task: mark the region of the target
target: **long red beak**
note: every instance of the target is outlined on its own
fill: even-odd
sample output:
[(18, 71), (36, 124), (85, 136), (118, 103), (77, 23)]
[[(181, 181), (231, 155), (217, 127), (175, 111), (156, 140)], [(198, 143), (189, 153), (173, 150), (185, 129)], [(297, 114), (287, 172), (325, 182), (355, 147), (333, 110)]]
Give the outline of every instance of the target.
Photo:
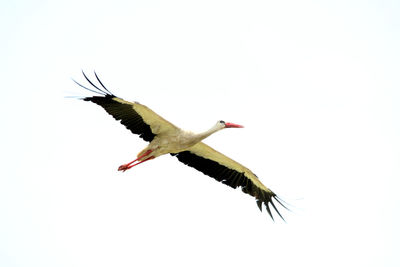
[(244, 128), (244, 126), (232, 123), (226, 122), (225, 124), (225, 128)]

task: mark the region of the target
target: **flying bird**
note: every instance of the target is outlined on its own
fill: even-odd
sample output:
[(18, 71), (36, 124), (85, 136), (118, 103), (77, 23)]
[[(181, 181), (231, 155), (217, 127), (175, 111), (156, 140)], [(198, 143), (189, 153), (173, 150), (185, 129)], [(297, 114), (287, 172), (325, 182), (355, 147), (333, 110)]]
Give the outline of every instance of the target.
[(208, 146), (202, 140), (214, 133), (225, 128), (241, 128), (244, 126), (220, 120), (209, 129), (200, 133), (195, 133), (183, 130), (163, 118), (146, 106), (136, 102), (128, 102), (116, 96), (107, 89), (101, 81), (95, 72), (95, 76), (98, 84), (93, 83), (82, 70), (83, 75), (89, 84), (89, 87), (82, 85), (74, 80), (75, 83), (87, 90), (98, 95), (82, 98), (83, 100), (92, 102), (100, 106), (115, 119), (125, 126), (126, 128), (146, 141), (150, 142), (148, 146), (138, 153), (137, 158), (130, 162), (119, 166), (118, 171), (126, 171), (135, 166), (165, 154), (170, 154), (183, 163), (233, 188), (241, 187), (242, 191), (254, 197), (261, 212), (264, 205), (271, 218), (274, 219), (271, 211), (270, 204), (278, 215), (283, 219), (274, 202), (275, 201), (285, 208), (280, 199), (275, 193), (261, 183), (257, 176), (246, 167)]

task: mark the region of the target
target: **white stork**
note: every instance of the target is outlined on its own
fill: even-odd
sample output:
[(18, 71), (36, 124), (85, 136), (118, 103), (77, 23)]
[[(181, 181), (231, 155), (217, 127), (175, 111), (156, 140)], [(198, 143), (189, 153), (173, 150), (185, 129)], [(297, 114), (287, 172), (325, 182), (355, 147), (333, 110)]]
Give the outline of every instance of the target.
[(136, 159), (119, 167), (118, 171), (125, 171), (137, 165), (165, 154), (170, 154), (177, 157), (179, 161), (202, 172), (207, 175), (233, 188), (241, 187), (243, 192), (251, 195), (256, 198), (256, 202), (261, 212), (263, 203), (272, 219), (274, 219), (269, 206), (269, 203), (283, 220), (283, 218), (274, 204), (273, 200), (275, 200), (281, 205), (286, 208), (274, 192), (262, 184), (255, 174), (242, 165), (210, 147), (202, 142), (202, 140), (214, 133), (225, 128), (242, 128), (243, 126), (237, 124), (225, 122), (221, 120), (208, 130), (200, 133), (195, 133), (183, 130), (166, 120), (144, 105), (137, 102), (129, 102), (117, 97), (108, 90), (99, 79), (96, 73), (94, 73), (99, 85), (97, 86), (82, 72), (85, 78), (93, 87), (89, 88), (75, 81), (80, 86), (88, 90), (101, 96), (84, 97), (83, 100), (90, 101), (99, 105), (134, 134), (137, 134), (146, 141), (151, 143), (139, 153)]

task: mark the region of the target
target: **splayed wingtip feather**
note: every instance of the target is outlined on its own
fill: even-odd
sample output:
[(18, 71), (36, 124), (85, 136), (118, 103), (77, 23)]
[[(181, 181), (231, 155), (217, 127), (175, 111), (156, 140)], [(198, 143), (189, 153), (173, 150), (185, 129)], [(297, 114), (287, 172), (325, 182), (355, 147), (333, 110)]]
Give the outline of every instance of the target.
[(72, 78), (71, 78), (76, 84), (85, 89), (89, 91), (97, 94), (106, 95), (105, 93), (96, 91), (85, 86), (84, 86)]
[(258, 207), (262, 213), (262, 203), (264, 203), (260, 200), (257, 200), (256, 202)]
[(96, 72), (94, 71), (95, 76), (98, 81), (103, 88), (110, 94), (113, 95), (104, 85), (99, 78)]
[(90, 84), (101, 92), (105, 94), (106, 96), (108, 93), (104, 91), (95, 85), (86, 75), (82, 69), (82, 73), (85, 78)]
[[(284, 222), (285, 221), (283, 217), (278, 210), (272, 200), (272, 198), (270, 202), (273, 207), (277, 213), (281, 218)], [(274, 198), (275, 200), (275, 197)]]
[(274, 222), (274, 219), (272, 213), (268, 204), (268, 203), (269, 202), (265, 203), (265, 208), (266, 206), (267, 211)]

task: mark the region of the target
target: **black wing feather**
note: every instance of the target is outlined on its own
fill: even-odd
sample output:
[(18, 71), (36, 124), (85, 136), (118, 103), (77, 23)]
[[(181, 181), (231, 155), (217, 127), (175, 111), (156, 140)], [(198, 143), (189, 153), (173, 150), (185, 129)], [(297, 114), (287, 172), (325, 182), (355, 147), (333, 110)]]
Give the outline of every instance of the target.
[(104, 89), (104, 90), (101, 89), (88, 79), (88, 78), (83, 72), (83, 74), (86, 79), (94, 88), (90, 88), (86, 87), (75, 81), (78, 85), (92, 92), (99, 94), (103, 96), (96, 96), (86, 97), (82, 99), (85, 101), (89, 101), (97, 104), (104, 108), (106, 111), (133, 133), (138, 135), (146, 141), (150, 142), (154, 139), (155, 135), (151, 130), (150, 126), (144, 122), (142, 118), (134, 109), (133, 105), (136, 105), (133, 103), (122, 103), (115, 100), (117, 97), (110, 92), (101, 82), (95, 73), (96, 78)]
[(256, 202), (258, 207), (262, 212), (262, 204), (263, 202), (269, 215), (274, 219), (272, 213), (270, 209), (269, 204), (271, 204), (279, 216), (284, 220), (276, 207), (273, 202), (274, 199), (285, 208), (286, 208), (279, 200), (275, 193), (263, 190), (255, 185), (245, 174), (229, 168), (215, 161), (208, 159), (202, 157), (188, 151), (183, 151), (172, 155), (177, 157), (179, 161), (213, 178), (218, 181), (223, 183), (233, 188), (241, 187), (243, 192), (248, 194), (256, 198)]

